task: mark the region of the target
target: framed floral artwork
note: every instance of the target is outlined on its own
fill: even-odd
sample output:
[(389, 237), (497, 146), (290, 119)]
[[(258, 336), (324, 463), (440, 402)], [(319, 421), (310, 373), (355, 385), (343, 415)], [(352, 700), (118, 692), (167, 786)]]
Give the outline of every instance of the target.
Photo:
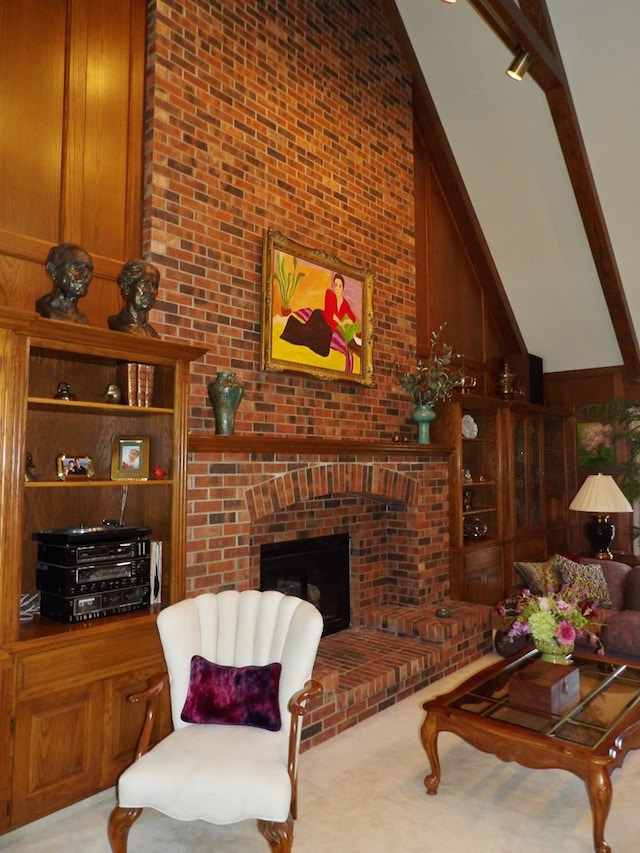
[(593, 469), (600, 468), (604, 471), (609, 469), (614, 460), (614, 450), (611, 438), (612, 428), (611, 424), (595, 423), (578, 423), (576, 427), (577, 451), (577, 460), (578, 466)]
[(261, 369), (268, 371), (290, 371), (309, 374), (324, 380), (344, 380), (373, 385), (372, 352), (373, 311), (372, 306), (374, 276), (372, 272), (341, 261), (327, 252), (306, 247), (271, 229), (265, 229), (263, 241)]

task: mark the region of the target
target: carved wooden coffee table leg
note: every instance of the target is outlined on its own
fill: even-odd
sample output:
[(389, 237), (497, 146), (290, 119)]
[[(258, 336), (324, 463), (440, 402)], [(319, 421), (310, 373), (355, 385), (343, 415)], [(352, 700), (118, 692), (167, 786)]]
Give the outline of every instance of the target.
[(422, 744), (430, 764), (431, 772), (424, 780), (425, 786), (429, 795), (435, 795), (441, 778), (441, 771), (437, 747), (438, 730), (437, 721), (437, 715), (428, 712), (421, 728), (421, 738)]
[(608, 769), (597, 763), (592, 763), (589, 768), (589, 774), (586, 783), (592, 813), (594, 848), (597, 853), (611, 853), (611, 848), (604, 839), (604, 828), (611, 804), (612, 794), (612, 786)]

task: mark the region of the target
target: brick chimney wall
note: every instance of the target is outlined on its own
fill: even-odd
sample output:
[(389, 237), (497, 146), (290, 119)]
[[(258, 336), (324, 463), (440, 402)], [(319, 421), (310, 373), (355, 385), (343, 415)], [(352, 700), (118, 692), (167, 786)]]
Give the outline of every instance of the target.
[[(152, 320), (162, 337), (205, 345), (209, 356), (192, 366), (189, 423), (191, 430), (215, 431), (206, 387), (218, 370), (235, 370), (246, 391), (236, 418), (236, 432), (258, 436), (307, 436), (387, 441), (395, 431), (415, 441), (410, 402), (395, 381), (395, 364), (410, 366), (415, 345), (413, 134), (411, 82), (380, 0), (246, 0), (149, 0), (146, 130), (144, 248), (161, 272), (160, 296)], [(260, 371), (261, 260), (263, 228), (273, 228), (311, 248), (328, 251), (347, 263), (373, 269), (375, 330), (373, 360), (376, 387)], [(247, 487), (255, 483), (255, 470), (239, 470), (239, 460), (193, 453), (189, 463), (189, 592), (251, 583), (252, 536), (264, 539), (269, 524), (263, 519), (255, 530), (237, 522), (237, 513), (247, 513)], [(379, 502), (365, 494), (366, 507), (339, 506), (337, 498), (301, 508), (302, 515), (335, 515), (340, 529), (349, 515), (379, 516), (384, 531), (390, 518)], [(447, 549), (445, 509), (437, 512), (429, 548), (436, 554), (433, 578), (441, 578)], [(425, 459), (415, 476), (433, 483), (439, 502), (447, 487), (442, 460)], [(424, 580), (417, 562), (410, 586)], [(318, 533), (332, 532), (324, 520)], [(295, 465), (315, 464), (302, 458)]]

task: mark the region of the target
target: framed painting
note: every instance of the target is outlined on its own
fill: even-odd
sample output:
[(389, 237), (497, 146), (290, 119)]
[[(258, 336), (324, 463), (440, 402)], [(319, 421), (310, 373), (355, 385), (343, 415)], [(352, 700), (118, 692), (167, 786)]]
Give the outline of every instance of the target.
[(604, 472), (609, 470), (614, 460), (614, 450), (611, 439), (612, 429), (611, 424), (595, 423), (578, 423), (576, 427), (577, 449), (577, 466), (594, 469), (600, 469)]
[(112, 444), (111, 480), (149, 480), (149, 436), (137, 436), (121, 435), (115, 437)]
[(263, 241), (261, 370), (305, 373), (324, 380), (345, 380), (373, 386), (372, 349), (373, 315), (372, 303), (374, 274), (369, 270), (355, 267), (324, 251), (311, 249), (287, 238), (277, 231), (265, 229)]

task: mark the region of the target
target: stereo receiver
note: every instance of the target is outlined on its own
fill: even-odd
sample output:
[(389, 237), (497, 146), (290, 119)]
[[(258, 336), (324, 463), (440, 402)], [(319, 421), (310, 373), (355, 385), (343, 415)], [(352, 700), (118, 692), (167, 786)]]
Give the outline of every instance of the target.
[(105, 616), (137, 610), (149, 605), (150, 599), (150, 587), (148, 583), (142, 586), (114, 590), (88, 595), (72, 596), (66, 597), (42, 591), (40, 598), (40, 611), (42, 616), (63, 623), (74, 623), (91, 620)]
[(148, 556), (136, 559), (119, 561), (114, 563), (106, 562), (98, 562), (93, 565), (81, 565), (77, 567), (64, 566), (38, 561), (36, 568), (36, 583), (37, 589), (65, 596), (72, 596), (140, 585), (149, 582), (150, 574), (150, 560)]

